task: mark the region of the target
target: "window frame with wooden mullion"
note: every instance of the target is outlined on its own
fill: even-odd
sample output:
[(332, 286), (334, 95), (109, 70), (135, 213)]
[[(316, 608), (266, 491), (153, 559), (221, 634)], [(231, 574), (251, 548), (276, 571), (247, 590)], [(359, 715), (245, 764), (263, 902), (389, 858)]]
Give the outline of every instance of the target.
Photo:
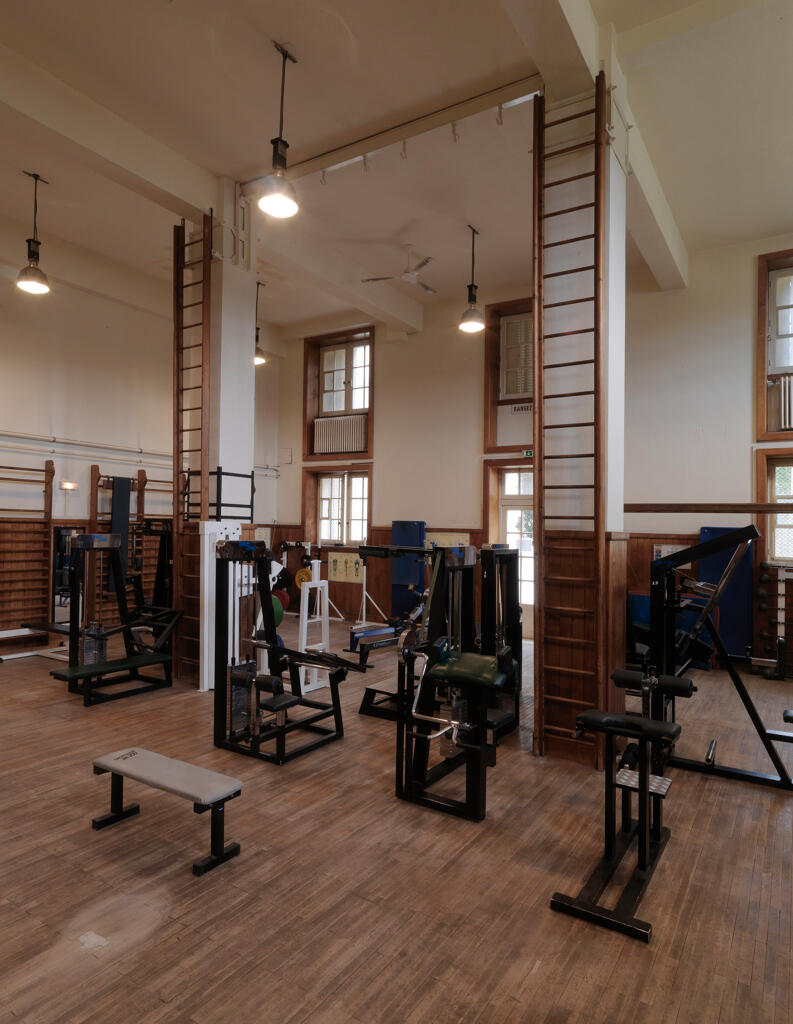
[[(531, 297), (519, 299), (490, 304), (485, 307), (484, 370), (484, 428), (483, 451), (488, 454), (515, 452), (522, 451), (532, 445), (528, 438), (524, 444), (498, 444), (498, 407), (524, 404), (533, 405), (534, 382), (533, 377), (533, 351), (534, 337), (533, 304)], [(526, 360), (528, 375), (526, 380), (527, 390), (520, 393), (505, 393), (506, 372), (505, 359), (506, 342), (504, 329), (513, 321), (528, 316), (530, 324)]]
[(793, 351), (789, 353), (790, 362), (778, 367), (773, 360), (778, 342), (785, 341), (793, 349), (793, 322), (789, 331), (779, 332), (779, 315), (781, 311), (788, 310), (787, 316), (793, 321), (793, 282), (790, 286), (790, 303), (778, 305), (776, 301), (776, 280), (786, 277), (785, 270), (793, 280), (793, 249), (758, 255), (756, 378), (756, 404), (757, 410), (756, 441), (789, 440), (793, 443), (793, 426), (782, 429), (779, 420), (781, 395), (785, 379), (789, 402), (793, 405)]
[[(793, 515), (793, 494), (777, 496), (773, 478), (776, 468), (782, 466), (790, 466), (793, 474), (793, 447), (789, 448), (777, 448), (757, 449), (756, 454), (756, 501), (760, 504), (791, 500), (791, 512)], [(777, 525), (777, 514), (762, 514), (757, 517), (758, 529), (761, 535), (757, 542), (757, 562), (773, 562), (779, 564), (793, 565), (793, 555), (778, 557), (775, 549), (776, 533), (779, 529), (790, 530), (793, 537), (793, 524)]]
[[(368, 463), (304, 468), (302, 487), (302, 522), (305, 539), (324, 547), (354, 547), (365, 542), (371, 534), (372, 524), (372, 464)], [(323, 480), (341, 480), (341, 489), (335, 500), (340, 502), (338, 522), (341, 528), (330, 536), (322, 537), (322, 523), (330, 517), (323, 516), (323, 502), (328, 500), (328, 496), (323, 494)], [(354, 494), (353, 480), (363, 480), (362, 495)], [(361, 514), (355, 516), (356, 504), (360, 506), (358, 510)], [(358, 525), (358, 531), (352, 529), (354, 524)]]
[[(303, 383), (303, 462), (326, 461), (340, 457), (371, 458), (373, 454), (374, 374), (375, 329), (371, 324), (323, 335), (304, 338)], [(332, 453), (315, 451), (315, 422), (320, 418), (356, 416), (366, 416), (365, 433), (366, 447), (360, 450)], [(331, 352), (345, 352), (344, 365), (332, 371), (324, 369), (326, 354)], [(343, 394), (342, 408), (331, 410), (322, 408), (326, 394)], [(369, 360), (360, 367), (353, 365), (355, 348), (367, 348)], [(364, 370), (365, 382), (359, 387), (354, 383), (358, 369)], [(354, 408), (356, 392), (364, 392), (363, 399), (365, 404)], [(328, 376), (334, 376), (334, 384), (338, 383), (339, 374), (342, 387), (327, 388)]]

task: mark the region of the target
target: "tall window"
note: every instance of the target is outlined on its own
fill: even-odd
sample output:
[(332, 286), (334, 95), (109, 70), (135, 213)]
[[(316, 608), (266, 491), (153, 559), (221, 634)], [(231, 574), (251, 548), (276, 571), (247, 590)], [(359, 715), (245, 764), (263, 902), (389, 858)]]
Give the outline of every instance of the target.
[(325, 474), (318, 476), (318, 504), (319, 543), (353, 544), (364, 543), (367, 538), (368, 510), (368, 476), (364, 474), (346, 473)]
[(520, 551), (519, 568), (519, 600), (522, 605), (532, 605), (534, 600), (533, 487), (533, 475), (531, 471), (515, 470), (505, 470), (501, 474), (500, 502), (501, 524), (501, 541)]
[[(790, 514), (783, 513), (771, 516), (768, 540), (769, 556), (772, 560), (793, 562), (793, 507)], [(789, 502), (793, 505), (793, 459), (786, 461), (769, 461), (768, 498), (769, 502)]]
[(500, 378), (499, 399), (527, 399), (533, 396), (532, 335), (532, 318), (530, 313), (520, 315), (502, 316), (500, 323)]
[(757, 440), (781, 440), (790, 441), (793, 436), (793, 250), (788, 250), (758, 256), (757, 327), (757, 357), (756, 361), (757, 383)]
[(366, 343), (349, 342), (343, 345), (324, 347), (321, 352), (321, 415), (327, 415), (368, 410), (369, 403), (370, 345)]

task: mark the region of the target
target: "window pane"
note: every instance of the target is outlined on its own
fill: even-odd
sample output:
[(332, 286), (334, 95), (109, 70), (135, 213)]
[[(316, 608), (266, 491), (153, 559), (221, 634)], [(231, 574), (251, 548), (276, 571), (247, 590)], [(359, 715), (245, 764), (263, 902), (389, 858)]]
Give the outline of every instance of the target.
[(776, 528), (774, 531), (774, 558), (789, 558), (793, 557), (793, 529)]
[(787, 367), (793, 365), (793, 339), (776, 339), (771, 349), (771, 367)]
[(320, 494), (324, 497), (329, 497), (331, 493), (331, 477), (320, 477)]
[(775, 305), (780, 306), (793, 304), (793, 275), (785, 275), (777, 278), (776, 285)]
[(323, 352), (323, 370), (332, 370), (334, 366), (335, 351), (332, 349), (325, 349)]
[(515, 472), (507, 472), (504, 476), (504, 495), (519, 495), (519, 473)]
[(774, 493), (777, 499), (787, 496), (793, 495), (793, 465), (785, 465), (774, 467)]
[(788, 335), (793, 334), (793, 309), (783, 309), (777, 311), (777, 333), (780, 335)]
[(533, 494), (533, 474), (529, 472), (520, 472), (520, 495), (529, 495)]
[(353, 476), (350, 481), (351, 489), (351, 493), (353, 498), (361, 497), (363, 490), (363, 479), (357, 476)]
[(334, 411), (339, 412), (343, 412), (345, 407), (345, 393), (342, 391), (336, 391), (334, 394)]
[(353, 369), (352, 382), (352, 388), (361, 388), (365, 386), (366, 380), (366, 369), (363, 367), (356, 367)]
[(322, 412), (325, 413), (334, 411), (334, 396), (333, 392), (329, 392), (323, 395), (322, 404)]
[(345, 348), (335, 349), (334, 354), (335, 358), (334, 363), (336, 369), (345, 369), (346, 353)]

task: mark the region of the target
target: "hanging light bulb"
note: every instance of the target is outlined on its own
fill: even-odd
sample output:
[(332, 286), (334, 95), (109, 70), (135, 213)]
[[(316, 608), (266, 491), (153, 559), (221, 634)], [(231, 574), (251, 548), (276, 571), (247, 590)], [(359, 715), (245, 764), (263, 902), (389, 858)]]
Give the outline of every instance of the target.
[(469, 224), (468, 226), (472, 234), (471, 241), (471, 282), (468, 286), (468, 307), (460, 317), (458, 328), (462, 333), (476, 333), (485, 329), (484, 315), (477, 307), (477, 286), (474, 282), (475, 260), (475, 238), (479, 232)]
[(38, 266), (39, 258), (40, 242), (37, 237), (37, 190), (39, 181), (48, 184), (38, 173), (24, 171), (23, 173), (34, 179), (34, 200), (33, 237), (27, 239), (27, 266), (21, 269), (17, 278), (16, 284), (18, 288), (32, 294), (44, 294), (50, 291), (49, 283), (46, 275)]
[(276, 49), (282, 56), (279, 135), (270, 141), (273, 147), (273, 171), (264, 180), (258, 204), (261, 210), (271, 216), (281, 219), (292, 217), (298, 212), (299, 207), (294, 189), (285, 177), (288, 143), (283, 137), (283, 119), (286, 64), (287, 60), (297, 64), (296, 58), (278, 43), (274, 43)]
[(267, 360), (266, 356), (259, 343), (259, 337), (260, 329), (258, 325), (258, 305), (259, 289), (262, 285), (257, 280), (256, 287), (256, 319), (255, 342), (255, 349), (253, 361), (254, 365), (257, 366), (266, 364)]

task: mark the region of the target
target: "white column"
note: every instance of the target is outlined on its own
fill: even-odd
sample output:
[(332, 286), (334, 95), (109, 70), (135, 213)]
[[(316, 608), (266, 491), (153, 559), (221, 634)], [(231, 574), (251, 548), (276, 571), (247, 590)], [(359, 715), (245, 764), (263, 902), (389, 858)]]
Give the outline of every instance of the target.
[[(211, 471), (219, 465), (227, 472), (250, 474), (254, 465), (255, 374), (254, 366), (256, 285), (255, 262), (250, 248), (253, 232), (241, 241), (243, 231), (248, 227), (240, 222), (233, 181), (223, 179), (220, 186), (221, 198), (220, 209), (216, 211), (213, 247), (219, 258), (213, 259), (209, 458)], [(246, 503), (250, 500), (250, 483), (243, 479), (223, 478), (223, 502)], [(236, 518), (236, 510), (229, 508), (222, 512), (223, 518)]]

